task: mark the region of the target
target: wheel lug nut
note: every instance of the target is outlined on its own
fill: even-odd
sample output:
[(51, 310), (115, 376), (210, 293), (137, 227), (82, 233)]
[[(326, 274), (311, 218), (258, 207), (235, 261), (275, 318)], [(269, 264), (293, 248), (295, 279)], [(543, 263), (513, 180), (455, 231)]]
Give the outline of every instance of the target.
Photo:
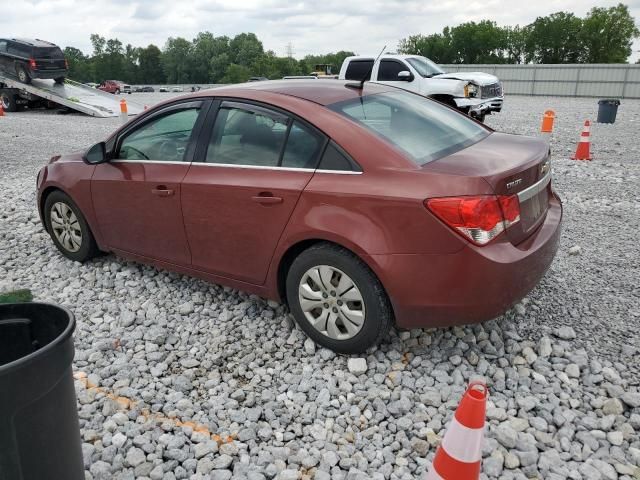
[(330, 292), (331, 296), (336, 296), (336, 292), (334, 291), (332, 291)]
[(329, 308), (329, 304), (327, 303), (325, 303), (323, 304), (324, 308)]
[(328, 296), (326, 292), (323, 292), (322, 295), (323, 298), (327, 298)]
[(343, 302), (340, 300), (338, 300), (337, 303), (340, 307), (341, 306), (343, 305)]

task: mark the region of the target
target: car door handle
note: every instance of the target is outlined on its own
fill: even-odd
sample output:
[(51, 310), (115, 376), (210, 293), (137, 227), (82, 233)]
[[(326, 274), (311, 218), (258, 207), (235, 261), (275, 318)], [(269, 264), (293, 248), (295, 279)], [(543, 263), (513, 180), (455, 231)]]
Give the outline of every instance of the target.
[(284, 201), (281, 197), (277, 197), (270, 194), (259, 194), (261, 195), (251, 197), (251, 199), (255, 202), (262, 204), (269, 205), (281, 203)]
[(151, 190), (152, 194), (163, 197), (168, 197), (173, 195), (175, 190), (171, 189), (170, 189), (163, 185), (159, 185)]

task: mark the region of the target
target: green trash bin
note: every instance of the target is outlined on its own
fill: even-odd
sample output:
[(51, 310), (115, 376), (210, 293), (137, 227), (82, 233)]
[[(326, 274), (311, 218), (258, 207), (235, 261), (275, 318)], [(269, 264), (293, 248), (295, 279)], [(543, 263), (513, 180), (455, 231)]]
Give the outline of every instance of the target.
[(41, 303), (0, 304), (0, 480), (43, 480), (47, 479), (84, 480), (84, 469), (72, 368), (74, 349), (72, 333), (75, 327), (74, 317), (68, 310), (54, 305)]
[(598, 123), (615, 123), (616, 116), (618, 107), (620, 104), (620, 100), (616, 99), (602, 99), (598, 101), (599, 106), (597, 120)]

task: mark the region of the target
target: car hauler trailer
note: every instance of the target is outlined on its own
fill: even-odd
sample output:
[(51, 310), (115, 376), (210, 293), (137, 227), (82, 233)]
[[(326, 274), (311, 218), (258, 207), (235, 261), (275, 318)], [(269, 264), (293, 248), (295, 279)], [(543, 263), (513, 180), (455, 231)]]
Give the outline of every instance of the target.
[[(52, 80), (33, 79), (31, 84), (25, 84), (6, 74), (0, 72), (0, 101), (4, 109), (9, 112), (18, 110), (25, 106), (47, 106), (51, 102), (85, 114), (97, 117), (115, 117), (120, 115), (120, 97), (107, 93), (68, 79), (62, 84), (57, 84)], [(127, 101), (128, 115), (135, 115), (143, 112), (143, 107)]]

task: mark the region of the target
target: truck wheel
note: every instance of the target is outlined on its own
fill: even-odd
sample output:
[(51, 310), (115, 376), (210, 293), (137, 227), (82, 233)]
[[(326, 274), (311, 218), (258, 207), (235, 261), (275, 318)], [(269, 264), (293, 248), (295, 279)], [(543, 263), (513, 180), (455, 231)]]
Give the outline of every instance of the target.
[(65, 77), (57, 77), (59, 78), (55, 78), (55, 83), (58, 84), (63, 84), (65, 80)]
[(4, 111), (9, 112), (15, 112), (19, 109), (16, 100), (16, 96), (17, 95), (5, 92), (0, 93), (0, 102), (2, 105)]
[(22, 83), (28, 84), (31, 83), (31, 77), (30, 77), (28, 72), (24, 66), (22, 65), (17, 65), (16, 68), (16, 73), (19, 80)]

